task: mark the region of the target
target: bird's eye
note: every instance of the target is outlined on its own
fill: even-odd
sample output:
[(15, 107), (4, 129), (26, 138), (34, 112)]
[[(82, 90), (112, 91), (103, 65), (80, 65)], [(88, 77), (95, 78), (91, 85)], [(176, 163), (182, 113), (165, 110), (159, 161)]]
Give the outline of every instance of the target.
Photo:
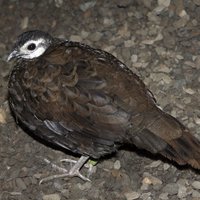
[(28, 45), (27, 49), (32, 51), (33, 50), (37, 47), (36, 46), (34, 43), (32, 43)]

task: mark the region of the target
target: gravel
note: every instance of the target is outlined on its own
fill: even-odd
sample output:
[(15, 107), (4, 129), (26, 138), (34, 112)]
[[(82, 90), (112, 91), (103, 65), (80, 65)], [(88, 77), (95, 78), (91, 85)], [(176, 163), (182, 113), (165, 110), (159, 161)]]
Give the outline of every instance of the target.
[(194, 181), (192, 184), (192, 185), (195, 189), (200, 190), (200, 181)]
[[(0, 155), (0, 200), (66, 200), (70, 199), (77, 200), (132, 200), (136, 199), (141, 200), (200, 200), (200, 180), (199, 171), (186, 167), (181, 167), (159, 156), (152, 156), (144, 152), (140, 152), (133, 147), (131, 151), (122, 150), (114, 155), (99, 161), (95, 167), (95, 172), (90, 176), (91, 182), (84, 182), (78, 178), (68, 179), (58, 179), (39, 185), (40, 178), (59, 173), (52, 168), (52, 164), (63, 165), (60, 160), (65, 158), (77, 159), (68, 153), (57, 151), (40, 143), (32, 138), (17, 127), (9, 110), (7, 99), (7, 83), (12, 64), (6, 62), (7, 56), (17, 35), (26, 30), (35, 29), (45, 30), (56, 36), (85, 43), (112, 53), (125, 63), (142, 78), (157, 99), (159, 105), (166, 111), (181, 120), (200, 139), (200, 91), (199, 87), (200, 81), (200, 55), (199, 50), (200, 0), (187, 1), (179, 0), (151, 0), (99, 1), (91, 0), (85, 1), (77, 0), (73, 1), (53, 0), (46, 1), (32, 0), (28, 1), (4, 0), (0, 2), (0, 14), (1, 18), (0, 23), (1, 30), (0, 39), (0, 53), (1, 57), (0, 66)], [(83, 168), (83, 174), (87, 174), (87, 169)], [(44, 161), (49, 159), (49, 163)]]

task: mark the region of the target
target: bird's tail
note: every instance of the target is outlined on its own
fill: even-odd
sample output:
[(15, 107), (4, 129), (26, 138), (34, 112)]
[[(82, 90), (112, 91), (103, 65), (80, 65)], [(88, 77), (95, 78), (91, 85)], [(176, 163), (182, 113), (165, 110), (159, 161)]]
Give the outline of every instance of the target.
[(162, 149), (164, 150), (160, 152), (161, 154), (169, 159), (176, 161), (177, 163), (181, 165), (188, 164), (197, 169), (200, 169), (200, 142), (186, 129), (182, 129), (182, 135), (178, 138), (169, 141), (165, 149)]
[(156, 154), (160, 154), (166, 157), (171, 160), (176, 161), (178, 164), (183, 165), (188, 164), (195, 168), (200, 169), (200, 141), (194, 136), (190, 133), (188, 129), (181, 124), (178, 120), (166, 113), (158, 109), (154, 111), (156, 112), (151, 112), (145, 116), (141, 123), (143, 124), (141, 131), (134, 131), (134, 134), (132, 134), (131, 140), (137, 147), (145, 149), (151, 152)]

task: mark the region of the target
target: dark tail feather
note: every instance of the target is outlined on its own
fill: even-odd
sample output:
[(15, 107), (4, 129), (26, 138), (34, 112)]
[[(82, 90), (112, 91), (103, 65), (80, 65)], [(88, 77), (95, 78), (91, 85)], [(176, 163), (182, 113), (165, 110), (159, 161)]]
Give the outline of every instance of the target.
[(200, 169), (200, 142), (192, 135), (187, 131), (189, 130), (183, 130), (183, 132), (182, 136), (174, 140), (169, 141), (165, 149), (159, 153), (171, 160), (173, 160), (177, 162), (177, 163), (181, 165), (188, 164), (197, 169)]
[(200, 141), (191, 134), (188, 129), (183, 126), (178, 120), (164, 112), (159, 109), (154, 109), (156, 110), (150, 112), (148, 116), (146, 114), (144, 119), (141, 123), (139, 127), (143, 127), (142, 130), (138, 130), (134, 129), (129, 130), (129, 133), (131, 136), (130, 142), (134, 144), (138, 147), (149, 151), (155, 154), (161, 154), (169, 159), (174, 161), (181, 165), (188, 164), (197, 169), (200, 169)]

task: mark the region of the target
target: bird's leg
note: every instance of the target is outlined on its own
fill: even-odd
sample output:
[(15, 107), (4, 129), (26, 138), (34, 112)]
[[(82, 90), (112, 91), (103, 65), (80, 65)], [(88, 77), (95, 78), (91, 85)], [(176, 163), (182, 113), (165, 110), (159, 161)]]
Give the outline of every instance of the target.
[[(72, 177), (76, 176), (80, 178), (85, 181), (90, 181), (90, 179), (84, 176), (80, 173), (80, 170), (87, 161), (89, 158), (89, 156), (81, 156), (77, 162), (75, 161), (76, 162), (73, 167), (68, 171), (70, 172), (66, 172), (63, 174), (58, 175), (54, 175), (41, 179), (43, 180), (40, 180), (39, 184), (43, 183), (44, 182), (52, 180), (57, 178)], [(56, 166), (56, 168), (60, 170), (60, 168), (57, 168)], [(69, 163), (69, 160), (68, 161)]]
[[(89, 178), (91, 174), (95, 171), (94, 166), (96, 165), (97, 161), (91, 160), (90, 160), (86, 163), (85, 163), (84, 167), (89, 169), (88, 170), (87, 178)], [(78, 162), (79, 160), (78, 161), (70, 159), (63, 159), (59, 161), (63, 162), (67, 162), (72, 164), (73, 163), (74, 164)]]

